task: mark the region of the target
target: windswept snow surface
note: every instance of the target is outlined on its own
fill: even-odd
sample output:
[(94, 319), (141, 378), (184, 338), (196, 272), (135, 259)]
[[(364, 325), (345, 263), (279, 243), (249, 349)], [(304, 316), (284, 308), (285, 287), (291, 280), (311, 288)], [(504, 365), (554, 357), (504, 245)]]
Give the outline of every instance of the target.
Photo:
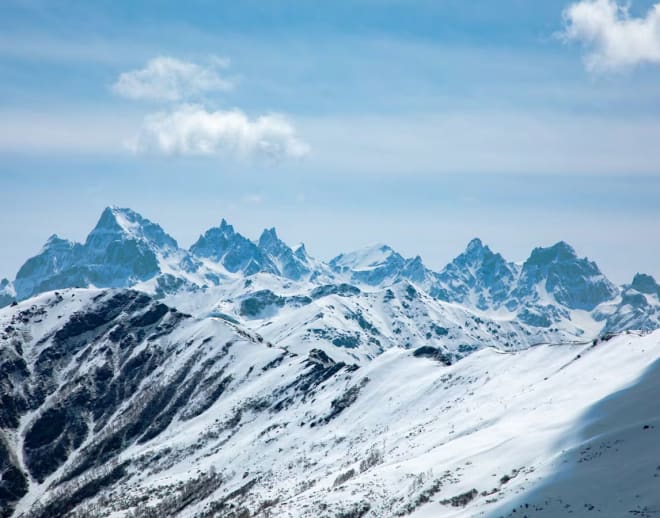
[[(509, 353), (488, 346), (449, 366), (431, 352), (390, 347), (369, 361), (343, 361), (330, 350), (311, 347), (292, 350), (216, 316), (192, 317), (171, 309), (146, 296), (130, 290), (66, 290), (48, 293), (0, 311), (2, 354), (0, 382), (5, 394), (2, 409), (2, 445), (9, 453), (0, 457), (2, 473), (26, 473), (25, 496), (4, 506), (19, 516), (151, 516), (249, 516), (315, 517), (320, 516), (500, 516), (517, 509), (513, 516), (535, 515), (524, 505), (552, 498), (564, 505), (568, 501), (579, 517), (592, 505), (606, 516), (615, 494), (588, 482), (595, 471), (604, 479), (628, 472), (636, 475), (621, 479), (620, 513), (657, 505), (652, 465), (660, 410), (651, 401), (657, 385), (654, 363), (660, 359), (660, 331), (646, 335), (626, 334), (588, 345), (543, 345)], [(561, 484), (568, 472), (580, 486)], [(622, 467), (623, 456), (639, 466)], [(557, 505), (548, 517), (565, 512)]]

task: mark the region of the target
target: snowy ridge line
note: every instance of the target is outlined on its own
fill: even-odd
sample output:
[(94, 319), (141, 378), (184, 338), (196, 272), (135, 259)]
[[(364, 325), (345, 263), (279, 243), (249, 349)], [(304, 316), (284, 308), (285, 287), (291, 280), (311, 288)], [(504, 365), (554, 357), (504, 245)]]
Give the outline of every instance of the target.
[[(591, 504), (607, 515), (623, 516), (638, 508), (658, 506), (656, 469), (660, 451), (656, 425), (660, 332), (620, 334), (593, 347), (541, 345), (512, 352), (484, 346), (458, 361), (448, 361), (442, 348), (413, 349), (395, 345), (368, 360), (351, 361), (360, 351), (323, 342), (299, 342), (288, 348), (221, 318), (198, 318), (136, 290), (72, 289), (46, 293), (0, 311), (0, 385), (4, 398), (0, 411), (0, 507), (7, 516), (37, 518), (56, 516), (143, 517), (277, 516), (299, 518), (350, 516), (373, 518), (395, 516), (467, 518), (481, 516), (563, 516), (566, 502), (579, 514)], [(329, 294), (322, 307), (334, 306), (342, 321), (362, 329), (353, 318), (343, 319), (344, 309), (363, 309), (382, 300), (378, 292), (365, 300)], [(388, 304), (405, 301), (411, 311), (427, 303), (425, 296), (413, 297), (402, 285)], [(569, 486), (545, 488), (544, 484), (584, 475)]]

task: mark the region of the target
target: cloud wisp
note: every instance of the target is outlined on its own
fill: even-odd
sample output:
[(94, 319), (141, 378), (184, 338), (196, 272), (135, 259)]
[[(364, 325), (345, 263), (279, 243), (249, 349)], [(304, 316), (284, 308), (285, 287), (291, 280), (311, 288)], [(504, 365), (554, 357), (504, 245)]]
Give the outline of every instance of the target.
[(309, 152), (309, 147), (298, 137), (294, 128), (285, 116), (277, 114), (264, 115), (251, 119), (240, 110), (220, 111), (209, 111), (198, 105), (183, 105), (173, 110), (155, 113), (147, 116), (139, 133), (129, 144), (129, 148), (135, 152), (190, 156), (216, 156), (246, 160), (278, 161), (289, 158), (301, 158)]
[(643, 17), (632, 17), (626, 5), (619, 5), (617, 0), (582, 0), (569, 6), (563, 13), (565, 26), (561, 35), (565, 40), (581, 42), (589, 51), (585, 59), (588, 70), (594, 71), (612, 71), (624, 69), (645, 63), (660, 64), (660, 3), (656, 3)]
[(220, 58), (213, 58), (208, 66), (203, 66), (192, 62), (188, 62), (165, 56), (159, 56), (148, 61), (143, 68), (122, 73), (112, 87), (113, 92), (122, 97), (134, 100), (175, 102), (187, 99), (193, 96), (209, 92), (226, 91), (231, 90), (234, 86), (232, 81), (220, 75), (220, 70), (228, 67), (228, 61)]
[(234, 84), (219, 74), (219, 70), (228, 67), (228, 62), (219, 58), (213, 58), (207, 67), (169, 57), (162, 56), (149, 60), (144, 68), (122, 73), (112, 87), (116, 94), (134, 100), (164, 101), (173, 105), (169, 109), (146, 115), (138, 134), (126, 144), (134, 153), (211, 157), (276, 162), (286, 159), (302, 157), (309, 153), (309, 146), (298, 137), (293, 126), (287, 118), (279, 114), (268, 114), (250, 118), (240, 109), (224, 110), (211, 110), (201, 104), (194, 104), (189, 101), (199, 94), (231, 90)]

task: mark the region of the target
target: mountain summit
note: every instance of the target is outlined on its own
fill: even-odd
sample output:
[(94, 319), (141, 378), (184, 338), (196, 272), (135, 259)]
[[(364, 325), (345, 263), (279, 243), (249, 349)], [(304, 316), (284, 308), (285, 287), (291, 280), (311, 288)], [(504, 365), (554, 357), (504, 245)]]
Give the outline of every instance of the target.
[(311, 270), (310, 260), (303, 245), (297, 248), (296, 252), (282, 241), (278, 236), (275, 228), (270, 228), (263, 231), (259, 239), (258, 244), (259, 248), (267, 254), (276, 265), (280, 275), (293, 280), (299, 280), (310, 274)]
[(497, 308), (505, 302), (514, 286), (518, 275), (518, 269), (515, 264), (506, 261), (499, 253), (495, 253), (479, 239), (475, 238), (469, 242), (464, 252), (458, 256), (442, 270), (438, 276), (439, 286), (436, 288), (448, 301), (471, 305), (483, 310), (490, 308)]
[(177, 242), (160, 227), (131, 210), (115, 207), (107, 207), (102, 213), (96, 225), (87, 237), (84, 244), (76, 243), (51, 235), (39, 254), (29, 259), (18, 272), (14, 283), (18, 298), (22, 299), (44, 291), (78, 286), (125, 287), (152, 278), (161, 272), (161, 264), (164, 259), (176, 254), (178, 250)]
[(606, 278), (595, 263), (585, 258), (579, 258), (571, 246), (562, 241), (550, 247), (534, 249), (522, 268), (519, 281), (513, 296), (520, 304), (533, 302), (544, 303), (551, 303), (553, 299), (558, 303), (571, 309), (591, 310), (601, 303), (614, 298), (618, 292), (617, 288)]
[(195, 256), (211, 260), (223, 266), (228, 271), (232, 273), (241, 273), (245, 275), (250, 275), (260, 272), (277, 274), (278, 270), (268, 256), (253, 242), (234, 230), (233, 226), (223, 219), (219, 226), (208, 230), (190, 247), (190, 252)]

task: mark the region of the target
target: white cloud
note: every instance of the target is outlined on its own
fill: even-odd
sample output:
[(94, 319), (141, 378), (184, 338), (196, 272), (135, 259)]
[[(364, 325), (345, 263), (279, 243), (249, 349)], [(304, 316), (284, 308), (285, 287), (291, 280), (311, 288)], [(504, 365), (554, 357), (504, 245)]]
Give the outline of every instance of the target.
[(210, 60), (210, 64), (206, 67), (168, 57), (162, 56), (149, 60), (144, 68), (122, 73), (112, 86), (112, 90), (120, 96), (135, 100), (178, 101), (207, 92), (214, 91), (227, 91), (233, 87), (233, 83), (229, 80), (220, 76), (219, 70), (227, 67), (229, 62), (225, 59), (214, 57)]
[(134, 152), (160, 153), (168, 155), (219, 156), (243, 159), (259, 159), (276, 160), (301, 157), (309, 153), (309, 147), (298, 137), (294, 128), (286, 118), (277, 114), (263, 115), (251, 120), (241, 110), (221, 111), (208, 111), (199, 105), (184, 105), (168, 112), (159, 112), (145, 117), (141, 131), (129, 145)]
[(620, 6), (616, 0), (582, 0), (569, 6), (564, 12), (565, 27), (562, 35), (565, 39), (582, 42), (589, 50), (586, 60), (587, 67), (591, 70), (612, 70), (629, 67), (644, 63), (660, 63), (660, 3), (655, 4), (644, 17), (631, 17), (627, 6)]

